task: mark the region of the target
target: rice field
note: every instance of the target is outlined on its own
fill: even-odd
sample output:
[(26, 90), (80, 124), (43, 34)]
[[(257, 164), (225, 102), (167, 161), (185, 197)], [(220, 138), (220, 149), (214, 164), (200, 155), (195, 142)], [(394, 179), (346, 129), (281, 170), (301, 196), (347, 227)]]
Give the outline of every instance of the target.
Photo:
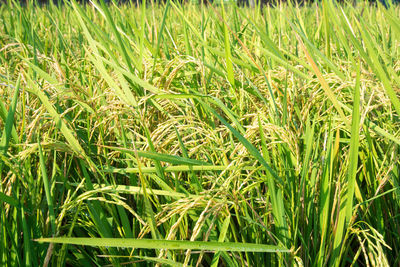
[(10, 0), (0, 6), (0, 266), (371, 266), (400, 266), (400, 7), (389, 2), (387, 6), (362, 1), (339, 3), (328, 0), (300, 5), (290, 1), (250, 8), (223, 1), (207, 4), (144, 1), (124, 4), (97, 2), (79, 3), (74, 0), (57, 5), (31, 2), (24, 4)]

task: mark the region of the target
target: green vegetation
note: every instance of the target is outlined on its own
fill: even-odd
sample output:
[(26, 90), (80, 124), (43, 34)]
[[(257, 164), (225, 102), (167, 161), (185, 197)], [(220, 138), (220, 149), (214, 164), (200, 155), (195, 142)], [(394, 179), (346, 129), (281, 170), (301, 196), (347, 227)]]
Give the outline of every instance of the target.
[(328, 0), (300, 7), (290, 2), (277, 4), (273, 7), (239, 8), (234, 4), (205, 6), (168, 1), (160, 5), (142, 0), (141, 6), (106, 4), (102, 1), (84, 5), (72, 1), (64, 5), (35, 5), (31, 1), (25, 6), (10, 1), (0, 7), (0, 266), (122, 266), (126, 265), (217, 266), (395, 266), (400, 265), (400, 126), (400, 7), (389, 4), (388, 8), (363, 2), (339, 5)]

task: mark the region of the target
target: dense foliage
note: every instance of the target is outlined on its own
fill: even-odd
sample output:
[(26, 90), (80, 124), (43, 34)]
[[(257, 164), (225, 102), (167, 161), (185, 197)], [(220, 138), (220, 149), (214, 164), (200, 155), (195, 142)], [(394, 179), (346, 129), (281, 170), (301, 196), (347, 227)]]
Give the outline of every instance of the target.
[(0, 266), (94, 266), (135, 264), (139, 265), (258, 266), (292, 265), (307, 266), (396, 266), (400, 264), (400, 181), (399, 158), (400, 130), (400, 7), (391, 5), (387, 7), (365, 3), (339, 5), (329, 0), (298, 7), (290, 2), (274, 6), (240, 8), (232, 4), (202, 6), (168, 1), (160, 6), (149, 3), (139, 6), (96, 3), (35, 6), (9, 2), (0, 6)]

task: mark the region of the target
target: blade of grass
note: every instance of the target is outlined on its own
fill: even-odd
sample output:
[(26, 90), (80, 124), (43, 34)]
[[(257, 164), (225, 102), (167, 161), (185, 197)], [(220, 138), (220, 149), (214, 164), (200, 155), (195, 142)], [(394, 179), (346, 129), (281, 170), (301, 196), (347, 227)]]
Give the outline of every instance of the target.
[(39, 154), (40, 164), (40, 168), (42, 176), (43, 182), (49, 213), (51, 227), (52, 231), (52, 235), (55, 236), (56, 234), (56, 229), (55, 216), (53, 202), (52, 194), (50, 188), (51, 188), (47, 173), (46, 166), (44, 158), (42, 149), (39, 138), (38, 139)]
[[(19, 76), (17, 82), (15, 89), (14, 94), (9, 111), (8, 112), (0, 142), (0, 149), (4, 155), (5, 154), (6, 154), (8, 149), (10, 140), (11, 140), (12, 134), (14, 127), (16, 107), (19, 93), (19, 91), (21, 76)], [(0, 165), (0, 171), (1, 169), (2, 162)], [(18, 138), (14, 141), (18, 142)]]
[[(211, 165), (208, 163), (203, 161), (185, 158), (177, 156), (164, 154), (155, 152), (141, 151), (137, 151), (137, 156), (147, 158), (159, 161), (167, 162), (173, 164), (177, 164), (196, 165)], [(121, 147), (103, 146), (105, 147), (114, 150), (131, 154), (135, 154), (134, 150), (122, 148)]]
[(157, 249), (184, 250), (188, 249), (193, 250), (227, 251), (236, 252), (240, 252), (285, 253), (290, 251), (288, 249), (281, 246), (277, 246), (261, 244), (244, 243), (220, 242), (185, 241), (171, 240), (136, 239), (105, 238), (42, 238), (34, 240), (37, 242), (56, 243), (92, 246), (113, 247)]
[(19, 205), (20, 205), (18, 200), (13, 197), (9, 196), (2, 192), (0, 192), (0, 201), (2, 201), (6, 203), (15, 207), (19, 207)]
[(354, 191), (355, 187), (358, 162), (359, 134), (360, 110), (360, 63), (357, 69), (357, 76), (356, 85), (354, 91), (353, 111), (352, 118), (351, 139), (350, 146), (349, 163), (347, 185), (345, 193), (341, 199), (339, 215), (338, 222), (334, 239), (333, 248), (333, 252), (331, 260), (331, 264), (338, 266), (340, 265), (340, 256), (339, 258), (340, 250), (344, 248), (342, 247), (343, 241), (343, 233), (346, 233), (348, 225), (350, 221), (352, 215), (353, 209), (353, 205)]
[[(266, 169), (262, 166), (258, 167), (252, 166), (246, 166), (224, 165), (176, 165), (174, 166), (168, 166), (163, 168), (163, 172), (175, 172), (208, 171), (215, 171), (236, 170), (251, 171), (258, 170), (262, 170)], [(116, 168), (112, 167), (110, 168), (103, 169), (103, 171), (113, 173), (127, 174), (132, 173), (139, 173), (139, 168)], [(156, 167), (141, 167), (142, 173), (156, 173), (157, 171)]]
[[(229, 37), (229, 33), (227, 27), (225, 23), (223, 23), (224, 39), (225, 56), (226, 64), (226, 70), (227, 72), (228, 80), (233, 88), (235, 88), (235, 83), (233, 66), (232, 61), (231, 50)], [(222, 16), (223, 22), (227, 21), (226, 20), (225, 10), (224, 5), (224, 0), (221, 0)]]
[[(227, 216), (223, 222), (221, 229), (220, 236), (219, 234), (218, 242), (224, 242), (230, 224), (231, 216)], [(219, 251), (217, 251), (214, 256), (211, 263), (211, 267), (217, 267), (220, 257), (221, 252)]]

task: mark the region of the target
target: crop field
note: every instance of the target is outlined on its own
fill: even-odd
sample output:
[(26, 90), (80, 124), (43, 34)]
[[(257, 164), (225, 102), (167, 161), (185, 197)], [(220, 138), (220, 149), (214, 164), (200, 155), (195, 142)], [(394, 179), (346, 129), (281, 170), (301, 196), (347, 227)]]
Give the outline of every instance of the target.
[(323, 266), (400, 266), (400, 5), (363, 2), (339, 3), (328, 0), (300, 5), (289, 1), (249, 8), (227, 2), (201, 3), (180, 3), (176, 1), (131, 3), (97, 2), (78, 3), (73, 0), (58, 5), (8, 0), (0, 6), (0, 266)]

